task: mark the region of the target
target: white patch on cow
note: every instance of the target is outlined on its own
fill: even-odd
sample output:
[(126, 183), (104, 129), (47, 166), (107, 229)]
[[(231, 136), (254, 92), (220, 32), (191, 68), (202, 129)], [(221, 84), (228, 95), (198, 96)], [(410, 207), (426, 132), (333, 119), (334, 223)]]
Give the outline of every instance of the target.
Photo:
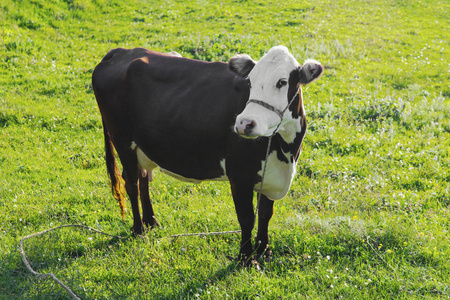
[(140, 148), (136, 147), (136, 152), (139, 166), (144, 169), (150, 172), (154, 169), (158, 167), (158, 165), (152, 161), (144, 154)]
[(221, 167), (223, 171), (224, 176), (223, 174), (221, 177), (214, 179), (212, 180), (217, 181), (227, 181), (229, 180), (226, 174), (226, 166), (225, 164), (226, 160), (224, 159), (223, 158), (220, 162)]
[[(156, 163), (149, 159), (139, 147), (137, 147), (136, 143), (133, 141), (130, 148), (136, 152), (138, 163), (141, 169), (142, 175), (144, 178), (147, 170), (149, 177), (150, 182), (153, 178), (152, 171), (158, 167), (159, 167)], [(225, 162), (224, 158), (220, 163), (223, 173), (223, 175), (217, 178), (202, 180), (187, 178), (175, 173), (160, 167), (160, 171), (163, 173), (182, 181), (186, 182), (195, 183), (200, 183), (203, 181), (228, 181), (228, 177), (226, 175)]]
[[(267, 160), (267, 164), (266, 172), (264, 176), (263, 185), (261, 193), (266, 196), (271, 200), (279, 200), (283, 198), (287, 194), (290, 189), (291, 184), (296, 172), (296, 161), (288, 163), (280, 161), (277, 157), (277, 153), (273, 152), (269, 156)], [(254, 186), (254, 191), (259, 192), (260, 190), (261, 184), (259, 183)], [(265, 162), (263, 160), (261, 170), (257, 173), (262, 177), (263, 175), (263, 170)], [(286, 152), (286, 157), (290, 162), (290, 154)]]
[(222, 166), (223, 174), (225, 175), (220, 176), (220, 177), (202, 180), (195, 179), (189, 178), (184, 177), (178, 174), (172, 172), (168, 170), (161, 168), (160, 167), (161, 172), (162, 172), (184, 182), (197, 183), (197, 184), (202, 182), (205, 181), (228, 181), (228, 177), (226, 176), (225, 165), (225, 159), (224, 159), (220, 162), (221, 168)]
[(153, 171), (157, 166), (157, 164), (156, 164), (152, 161), (143, 153), (141, 149), (137, 147), (135, 143), (133, 141), (132, 146), (133, 150), (133, 146), (136, 151), (138, 163), (141, 169), (141, 176), (145, 178), (148, 174), (148, 180), (151, 181), (153, 180)]
[(178, 57), (182, 57), (182, 55), (175, 51), (171, 51), (166, 54), (168, 54), (172, 56)]
[(162, 168), (160, 168), (161, 172), (170, 176), (178, 180), (191, 183), (195, 183), (198, 184), (202, 182), (202, 180), (187, 178), (180, 175), (167, 170)]
[(288, 143), (292, 143), (296, 137), (296, 134), (301, 131), (301, 126), (299, 120), (292, 120), (292, 119), (287, 122), (283, 121), (278, 131), (284, 141)]
[[(299, 67), (299, 63), (296, 60), (289, 52), (287, 48), (283, 46), (272, 47), (269, 52), (258, 61), (248, 76), (251, 86), (249, 99), (252, 99), (264, 102), (281, 111), (285, 110), (288, 104), (287, 94), (289, 89), (289, 83), (290, 73)], [(273, 134), (281, 120), (279, 115), (273, 111), (251, 101), (236, 119), (236, 124), (241, 124), (248, 120), (254, 121), (254, 127), (251, 134), (253, 136), (270, 136)], [(292, 117), (287, 110), (283, 117), (284, 121), (292, 120)], [(277, 84), (281, 80), (289, 82), (279, 88)]]

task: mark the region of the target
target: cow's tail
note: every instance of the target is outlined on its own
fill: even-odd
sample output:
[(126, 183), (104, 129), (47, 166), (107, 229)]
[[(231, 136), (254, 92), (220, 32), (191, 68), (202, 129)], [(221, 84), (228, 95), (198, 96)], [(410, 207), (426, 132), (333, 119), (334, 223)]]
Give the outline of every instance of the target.
[(105, 144), (105, 157), (108, 175), (109, 175), (113, 197), (118, 201), (121, 212), (122, 218), (125, 218), (125, 197), (123, 192), (123, 188), (122, 177), (120, 173), (114, 153), (114, 146), (109, 134), (104, 123), (103, 124)]

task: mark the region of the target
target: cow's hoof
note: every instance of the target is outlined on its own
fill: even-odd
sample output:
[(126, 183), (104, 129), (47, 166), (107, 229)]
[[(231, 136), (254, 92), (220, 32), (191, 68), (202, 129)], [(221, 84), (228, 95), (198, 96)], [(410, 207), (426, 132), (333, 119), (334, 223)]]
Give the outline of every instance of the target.
[(145, 231), (145, 230), (144, 226), (137, 226), (139, 227), (134, 226), (130, 229), (132, 230), (133, 237), (137, 237), (142, 235)]
[(142, 234), (142, 230), (141, 232), (137, 232), (133, 230), (132, 232), (132, 236), (135, 238), (141, 236), (142, 236), (143, 232)]
[(245, 255), (241, 254), (237, 257), (227, 256), (228, 260), (229, 260), (241, 266), (241, 267), (250, 268), (256, 268), (257, 270), (261, 270), (260, 265), (253, 255)]
[(265, 251), (259, 254), (259, 253), (256, 255), (256, 259), (257, 261), (262, 263), (267, 262), (271, 262), (273, 254), (271, 250), (267, 247)]
[(248, 268), (252, 268), (258, 270), (256, 271), (261, 271), (262, 269), (260, 263), (254, 258), (250, 260), (248, 265), (245, 266)]
[(157, 221), (155, 220), (157, 219), (152, 219), (150, 222), (144, 221), (144, 224), (147, 228), (152, 229), (156, 228), (161, 226), (159, 222)]

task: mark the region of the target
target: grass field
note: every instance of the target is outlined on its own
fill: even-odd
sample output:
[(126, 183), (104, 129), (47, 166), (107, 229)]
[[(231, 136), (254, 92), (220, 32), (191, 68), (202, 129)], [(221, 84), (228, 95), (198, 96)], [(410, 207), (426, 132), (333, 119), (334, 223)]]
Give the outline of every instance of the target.
[[(237, 1), (53, 0), (3, 0), (0, 9), (0, 299), (70, 299), (69, 295), (50, 279), (37, 279), (23, 266), (18, 249), (20, 238), (62, 224), (84, 224), (111, 234), (130, 237), (126, 240), (113, 239), (74, 228), (62, 229), (25, 241), (25, 250), (33, 267), (40, 273), (52, 272), (83, 299), (450, 299), (450, 82), (449, 78), (450, 34), (449, 2), (433, 0), (305, 1)], [(274, 259), (259, 270), (242, 268), (226, 258), (237, 255), (240, 237), (236, 234), (208, 237), (166, 238), (174, 234), (239, 229), (228, 184), (210, 182), (194, 185), (177, 181), (158, 172), (150, 190), (157, 218), (162, 226), (138, 238), (131, 238), (131, 211), (122, 220), (118, 206), (110, 194), (104, 161), (102, 127), (91, 84), (91, 72), (108, 50), (117, 47), (143, 47), (164, 51), (176, 51), (190, 58), (226, 61), (236, 53), (246, 53), (258, 60), (272, 45), (286, 45), (301, 64), (307, 57), (319, 60), (326, 68), (324, 76), (304, 90), (304, 100), (309, 126), (295, 180), (288, 196), (275, 203), (275, 213), (269, 228)]]

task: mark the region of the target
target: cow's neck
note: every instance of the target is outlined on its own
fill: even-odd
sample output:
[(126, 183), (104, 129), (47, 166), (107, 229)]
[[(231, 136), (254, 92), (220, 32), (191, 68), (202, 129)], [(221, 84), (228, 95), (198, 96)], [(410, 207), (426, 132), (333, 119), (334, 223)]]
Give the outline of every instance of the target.
[(297, 134), (301, 132), (302, 128), (301, 129), (301, 124), (299, 119), (290, 119), (280, 126), (280, 130), (279, 128), (278, 133), (279, 134), (285, 143), (289, 144), (293, 143), (297, 136)]
[(306, 118), (302, 109), (301, 114), (297, 118), (293, 118), (287, 121), (282, 125), (277, 133), (277, 139), (280, 146), (279, 151), (281, 150), (286, 158), (287, 157), (290, 162), (293, 162), (297, 160), (301, 150), (303, 140), (306, 133), (307, 125)]

